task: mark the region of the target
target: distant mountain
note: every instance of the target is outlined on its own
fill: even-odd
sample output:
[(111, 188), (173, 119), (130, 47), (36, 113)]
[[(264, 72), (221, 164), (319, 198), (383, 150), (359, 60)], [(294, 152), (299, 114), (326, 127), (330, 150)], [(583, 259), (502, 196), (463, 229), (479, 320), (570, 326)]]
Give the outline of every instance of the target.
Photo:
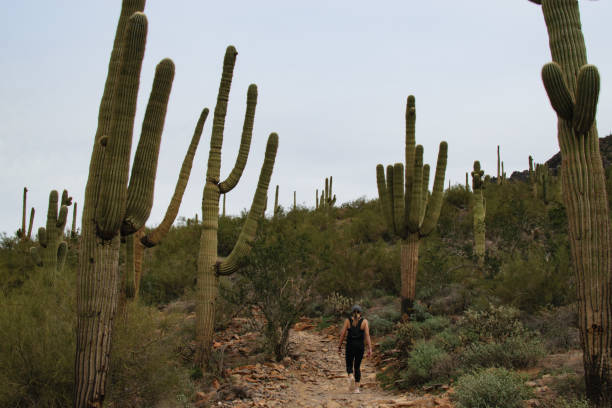
[[(609, 168), (612, 164), (612, 134), (599, 139), (600, 151), (602, 158), (604, 168)], [(561, 154), (558, 152), (548, 160), (545, 162), (553, 174), (556, 175), (560, 169), (561, 165)], [(529, 176), (529, 169), (521, 171), (516, 171), (511, 174), (510, 179), (518, 181), (527, 181)]]

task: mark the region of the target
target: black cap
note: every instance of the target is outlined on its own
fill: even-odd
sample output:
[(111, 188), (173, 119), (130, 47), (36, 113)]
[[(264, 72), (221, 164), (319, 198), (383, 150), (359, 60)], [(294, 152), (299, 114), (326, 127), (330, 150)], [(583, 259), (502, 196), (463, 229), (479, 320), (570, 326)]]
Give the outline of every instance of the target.
[(362, 313), (362, 310), (360, 306), (358, 305), (354, 305), (352, 308), (351, 313), (353, 313), (357, 312)]

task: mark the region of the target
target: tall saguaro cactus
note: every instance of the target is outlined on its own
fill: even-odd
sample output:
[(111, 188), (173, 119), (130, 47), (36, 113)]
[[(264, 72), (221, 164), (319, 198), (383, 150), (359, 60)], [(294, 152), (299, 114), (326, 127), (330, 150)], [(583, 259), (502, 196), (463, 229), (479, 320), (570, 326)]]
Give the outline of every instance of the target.
[(387, 224), (390, 231), (402, 239), (401, 246), (401, 310), (403, 315), (410, 315), (415, 297), (416, 278), (418, 267), (418, 254), (420, 238), (429, 235), (434, 229), (438, 220), (442, 204), (447, 155), (447, 142), (440, 142), (432, 196), (430, 198), (428, 189), (429, 179), (429, 165), (423, 165), (423, 147), (415, 144), (415, 133), (416, 113), (414, 96), (410, 95), (407, 100), (406, 119), (405, 153), (406, 165), (399, 163), (387, 166), (385, 179), (385, 170), (382, 164), (377, 165), (376, 171), (379, 197), (383, 213)]
[(485, 225), (486, 205), (483, 192), (484, 186), (483, 178), (484, 172), (481, 168), (479, 161), (475, 161), (473, 166), (472, 177), (472, 200), (473, 218), (474, 240), (474, 252), (478, 260), (478, 264), (481, 268), (484, 266), (485, 250)]
[(148, 24), (143, 12), (145, 0), (123, 0), (122, 7), (100, 107), (82, 213), (82, 229), (77, 280), (77, 334), (75, 368), (75, 407), (101, 407), (104, 401), (106, 377), (108, 372), (113, 323), (117, 308), (118, 292), (120, 235), (128, 236), (142, 228), (151, 211), (158, 154), (168, 101), (174, 75), (174, 63), (168, 59), (162, 60), (157, 67), (138, 145), (130, 173), (130, 158), (138, 92)]
[(222, 182), (220, 177), (221, 155), (226, 112), (237, 52), (233, 46), (229, 46), (226, 51), (221, 81), (214, 114), (205, 187), (203, 192), (202, 213), (202, 228), (197, 266), (198, 274), (196, 310), (196, 338), (198, 345), (197, 359), (203, 368), (208, 366), (214, 330), (214, 319), (219, 276), (232, 274), (239, 269), (244, 258), (250, 250), (254, 239), (259, 219), (263, 216), (269, 183), (273, 168), (278, 144), (278, 136), (274, 133), (269, 135), (264, 161), (251, 207), (236, 244), (227, 258), (219, 258), (217, 254), (219, 210), (220, 195), (230, 192), (238, 183), (246, 164), (250, 147), (257, 97), (257, 87), (253, 84), (248, 87), (247, 105), (239, 153), (229, 177)]
[(542, 79), (552, 106), (558, 117), (558, 139), (562, 156), (561, 175), (563, 199), (568, 214), (570, 246), (576, 274), (576, 283), (579, 308), (579, 323), (585, 372), (586, 392), (590, 401), (597, 407), (612, 407), (612, 373), (611, 368), (612, 326), (612, 308), (610, 296), (611, 260), (610, 226), (604, 174), (595, 119), (600, 83), (597, 67), (587, 64), (586, 48), (581, 28), (578, 0), (530, 0), (541, 5), (547, 29), (553, 62), (546, 64), (542, 70)]
[(64, 190), (61, 198), (59, 210), (58, 205), (59, 196), (57, 190), (51, 190), (49, 197), (49, 202), (47, 216), (46, 227), (39, 228), (38, 233), (38, 246), (32, 247), (30, 251), (35, 263), (42, 268), (48, 280), (52, 283), (57, 273), (61, 272), (64, 266), (67, 252), (67, 245), (64, 239), (64, 229), (67, 221), (68, 209), (72, 202), (72, 198), (68, 196), (68, 192)]

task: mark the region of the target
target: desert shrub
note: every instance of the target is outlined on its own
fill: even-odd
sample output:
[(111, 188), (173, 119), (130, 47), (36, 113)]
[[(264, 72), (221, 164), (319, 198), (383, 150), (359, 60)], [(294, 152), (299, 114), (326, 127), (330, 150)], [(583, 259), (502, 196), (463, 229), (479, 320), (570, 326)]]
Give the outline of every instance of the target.
[(176, 351), (186, 339), (181, 338), (179, 324), (185, 315), (163, 314), (156, 310), (133, 302), (128, 305), (127, 321), (117, 323), (114, 330), (107, 390), (109, 390), (108, 405), (112, 407), (131, 407), (154, 406), (161, 401), (174, 400), (191, 396), (192, 391), (189, 379), (189, 370), (179, 364), (179, 357)]
[(502, 342), (509, 337), (520, 336), (524, 334), (525, 330), (520, 319), (520, 311), (512, 307), (490, 305), (487, 309), (479, 311), (472, 309), (467, 310), (459, 321), (460, 334), (465, 344), (476, 342)]
[(339, 319), (345, 315), (349, 312), (353, 303), (352, 299), (349, 298), (337, 292), (334, 292), (325, 299), (325, 310), (327, 314), (337, 319)]
[(534, 366), (537, 362), (545, 353), (544, 347), (539, 339), (522, 336), (508, 338), (500, 343), (486, 343), (478, 342), (470, 344), (466, 348), (461, 354), (460, 359), (462, 368), (470, 370), (476, 368), (500, 367), (520, 369)]
[(254, 243), (245, 268), (239, 271), (250, 295), (248, 302), (258, 308), (266, 319), (261, 329), (265, 337), (267, 350), (278, 361), (282, 360), (287, 354), (289, 331), (303, 313), (312, 296), (312, 289), (318, 276), (319, 267), (313, 258), (316, 246), (311, 239), (311, 235), (305, 231), (297, 230), (279, 221), (267, 229), (263, 229)]
[(531, 330), (537, 331), (541, 334), (547, 350), (552, 353), (562, 352), (580, 347), (580, 341), (578, 327), (578, 319), (576, 307), (572, 305), (556, 308), (546, 308), (541, 310), (534, 314), (529, 314), (525, 319), (525, 326)]
[(455, 284), (446, 285), (442, 291), (430, 301), (430, 308), (433, 313), (447, 315), (458, 314), (464, 311), (468, 303), (469, 296), (465, 287), (459, 284), (453, 283)]
[(158, 245), (144, 251), (143, 274), (140, 286), (140, 297), (146, 304), (157, 305), (166, 304), (181, 297), (189, 290), (195, 287), (197, 272), (197, 256), (199, 248), (201, 225), (192, 224), (179, 226), (171, 228), (164, 240)]
[(45, 277), (40, 274), (34, 274), (18, 288), (5, 295), (0, 292), (0, 407), (66, 407), (72, 404), (76, 312), (74, 290), (74, 273), (67, 272), (56, 278), (52, 287), (45, 284)]
[(410, 385), (425, 383), (440, 378), (435, 378), (434, 374), (447, 377), (452, 373), (439, 369), (451, 365), (452, 357), (442, 349), (431, 342), (418, 341), (410, 352), (406, 362), (407, 366), (399, 376)]
[(440, 332), (433, 337), (432, 341), (439, 347), (449, 352), (453, 351), (458, 348), (461, 344), (461, 340), (459, 336), (456, 331), (450, 328), (446, 328)]
[(524, 379), (518, 374), (502, 368), (490, 368), (462, 376), (458, 380), (452, 397), (458, 408), (523, 408), (523, 400), (528, 399), (531, 395), (531, 391), (524, 383)]
[(522, 310), (533, 312), (545, 306), (559, 306), (568, 304), (575, 299), (574, 274), (570, 263), (569, 248), (565, 245), (552, 245), (551, 249), (545, 248), (541, 246), (533, 245), (523, 252), (517, 252), (505, 259), (495, 280), (494, 294), (504, 303), (513, 305)]
[(436, 317), (431, 317), (428, 319), (421, 322), (417, 321), (410, 321), (398, 323), (395, 329), (395, 334), (397, 341), (397, 345), (400, 350), (408, 351), (418, 340), (428, 340), (437, 333), (442, 331), (448, 327), (450, 323), (447, 318), (438, 316)]
[(444, 195), (444, 200), (450, 204), (456, 207), (463, 208), (467, 208), (469, 205), (471, 197), (471, 191), (466, 190), (465, 186), (455, 185), (445, 190)]
[(380, 336), (390, 332), (393, 329), (394, 323), (393, 321), (386, 318), (382, 317), (377, 314), (371, 314), (368, 318), (370, 333), (373, 336)]

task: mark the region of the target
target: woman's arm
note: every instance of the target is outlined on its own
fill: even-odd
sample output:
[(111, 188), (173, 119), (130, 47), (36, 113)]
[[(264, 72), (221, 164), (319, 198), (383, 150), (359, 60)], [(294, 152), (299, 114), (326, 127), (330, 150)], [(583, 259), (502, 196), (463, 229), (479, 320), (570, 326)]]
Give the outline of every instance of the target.
[(346, 333), (348, 329), (348, 320), (345, 320), (344, 323), (343, 327), (341, 332), (339, 345), (338, 348), (338, 352), (341, 352), (341, 349), (343, 341), (346, 335)]
[(364, 330), (365, 340), (367, 344), (368, 348), (368, 357), (370, 357), (372, 352), (372, 347), (371, 340), (369, 332), (369, 324), (367, 320), (364, 320), (363, 325), (366, 326), (361, 329)]

